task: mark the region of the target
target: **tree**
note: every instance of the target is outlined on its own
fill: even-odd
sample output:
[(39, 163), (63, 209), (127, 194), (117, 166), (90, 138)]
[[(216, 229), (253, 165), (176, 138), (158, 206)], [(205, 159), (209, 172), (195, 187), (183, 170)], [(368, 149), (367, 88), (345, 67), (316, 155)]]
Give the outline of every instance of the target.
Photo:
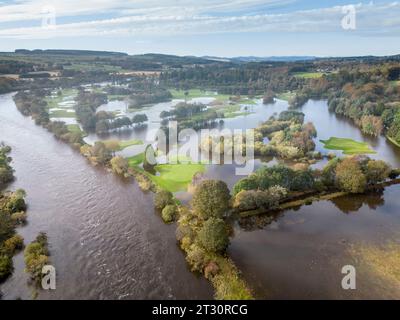
[(127, 160), (120, 156), (115, 156), (117, 157), (112, 158), (110, 162), (113, 172), (119, 175), (123, 175), (126, 173), (127, 173), (129, 165), (128, 164)]
[(109, 141), (104, 141), (104, 143), (107, 149), (109, 149), (112, 153), (113, 157), (115, 154), (115, 152), (119, 151), (121, 149), (120, 144), (121, 143), (117, 140), (107, 140)]
[(177, 213), (177, 207), (174, 205), (166, 205), (162, 211), (162, 219), (167, 223), (173, 222), (175, 220)]
[(367, 180), (369, 184), (375, 184), (381, 182), (385, 180), (389, 177), (391, 170), (390, 166), (383, 161), (381, 160), (369, 160), (366, 167), (366, 174)]
[(97, 141), (91, 149), (91, 155), (97, 159), (95, 160), (99, 163), (104, 165), (108, 163), (111, 159), (112, 158), (111, 153), (109, 149), (107, 149), (106, 145), (102, 142), (101, 141)]
[(212, 217), (219, 218), (223, 217), (224, 214), (229, 208), (230, 195), (229, 190), (225, 182), (221, 181), (213, 180), (205, 180), (200, 183), (196, 188), (192, 201), (192, 206), (195, 214), (202, 219), (206, 220)]
[(4, 279), (12, 273), (13, 267), (12, 258), (6, 255), (0, 255), (0, 280), (2, 280)]
[(212, 217), (204, 222), (204, 223), (198, 234), (198, 240), (201, 246), (209, 252), (221, 252), (225, 251), (229, 244), (229, 239), (228, 234), (227, 227), (225, 223), (222, 219)]
[(248, 177), (244, 178), (240, 180), (234, 185), (233, 192), (234, 195), (238, 194), (240, 191), (245, 190), (254, 190), (258, 188), (258, 183), (255, 175), (251, 175)]
[(173, 203), (173, 194), (170, 192), (165, 190), (161, 190), (157, 192), (154, 199), (154, 202), (156, 209), (161, 210), (162, 210), (168, 205), (174, 204)]
[(145, 122), (148, 121), (148, 118), (146, 114), (136, 114), (132, 119), (132, 123), (137, 125), (141, 125)]
[(353, 157), (343, 159), (337, 166), (336, 169), (336, 183), (339, 188), (344, 191), (352, 193), (364, 193), (367, 183), (367, 179), (363, 172), (362, 173), (361, 167), (357, 159)]

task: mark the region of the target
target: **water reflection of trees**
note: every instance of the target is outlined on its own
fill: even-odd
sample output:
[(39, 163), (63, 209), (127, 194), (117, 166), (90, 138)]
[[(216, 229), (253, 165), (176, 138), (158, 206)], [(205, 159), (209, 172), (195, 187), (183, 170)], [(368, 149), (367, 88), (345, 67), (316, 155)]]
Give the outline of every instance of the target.
[[(346, 214), (349, 214), (353, 212), (357, 212), (363, 205), (367, 205), (371, 210), (375, 210), (379, 207), (384, 205), (384, 190), (377, 190), (377, 191), (366, 193), (368, 194), (346, 196), (337, 198), (330, 200), (339, 210)], [(251, 217), (241, 218), (238, 221), (240, 228), (245, 231), (253, 231), (258, 229), (262, 229), (271, 224), (271, 223), (280, 219), (284, 216), (284, 211), (278, 211), (280, 212), (271, 213), (263, 215), (259, 215)], [(303, 206), (298, 206), (300, 207), (293, 208), (290, 210), (297, 211)]]
[(241, 218), (237, 221), (241, 229), (245, 231), (253, 231), (258, 229), (262, 229), (266, 226), (270, 224), (278, 219), (282, 216), (283, 216), (283, 212), (277, 212), (279, 213), (260, 215), (250, 217), (242, 218)]
[(375, 210), (380, 206), (384, 205), (384, 196), (383, 198), (384, 190), (379, 190), (365, 194), (359, 195), (354, 195), (337, 198), (331, 200), (332, 203), (340, 210), (344, 213), (347, 214), (358, 211), (365, 203), (370, 209)]

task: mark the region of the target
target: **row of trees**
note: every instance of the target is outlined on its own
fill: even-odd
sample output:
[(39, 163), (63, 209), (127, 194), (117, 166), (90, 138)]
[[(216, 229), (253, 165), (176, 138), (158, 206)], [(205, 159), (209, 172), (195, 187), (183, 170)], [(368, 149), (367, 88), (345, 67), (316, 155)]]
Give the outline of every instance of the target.
[(0, 190), (13, 180), (14, 176), (13, 175), (13, 170), (10, 164), (10, 163), (12, 159), (8, 155), (12, 149), (8, 146), (4, 145), (4, 143), (0, 143)]
[[(1, 281), (8, 277), (13, 272), (13, 262), (12, 258), (14, 254), (23, 248), (23, 238), (15, 233), (15, 228), (26, 222), (26, 214), (25, 191), (20, 189), (14, 192), (0, 192), (0, 281)], [(13, 179), (13, 170), (10, 165), (11, 159), (6, 155), (12, 150), (8, 147), (2, 144), (0, 148), (0, 187), (1, 189), (7, 186)]]
[(273, 209), (285, 198), (288, 193), (295, 191), (307, 192), (312, 191), (318, 192), (325, 191), (342, 191), (352, 193), (363, 193), (367, 190), (368, 186), (372, 186), (382, 182), (389, 178), (396, 178), (398, 174), (398, 170), (392, 170), (388, 164), (380, 160), (373, 160), (364, 156), (353, 156), (341, 159), (337, 158), (332, 159), (321, 171), (304, 168), (293, 169), (282, 165), (278, 165), (271, 167), (262, 167), (248, 177), (242, 179), (235, 184), (234, 189), (234, 207), (240, 210), (252, 210), (260, 208), (269, 209)]
[(125, 116), (116, 118), (113, 117), (108, 119), (101, 119), (96, 122), (96, 133), (105, 133), (111, 130), (115, 130), (120, 129), (126, 127), (131, 127), (132, 125), (137, 126), (141, 126), (146, 122), (148, 121), (148, 118), (146, 114), (137, 114), (131, 119)]

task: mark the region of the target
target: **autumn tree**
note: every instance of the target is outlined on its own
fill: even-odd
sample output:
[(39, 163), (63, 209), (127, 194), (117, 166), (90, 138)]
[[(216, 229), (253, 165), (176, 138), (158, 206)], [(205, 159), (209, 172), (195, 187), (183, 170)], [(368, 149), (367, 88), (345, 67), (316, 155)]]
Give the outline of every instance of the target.
[(206, 220), (212, 217), (219, 218), (223, 217), (224, 213), (229, 209), (230, 193), (228, 188), (225, 182), (221, 181), (213, 180), (205, 180), (200, 183), (196, 188), (192, 201), (192, 206), (195, 214), (202, 219)]

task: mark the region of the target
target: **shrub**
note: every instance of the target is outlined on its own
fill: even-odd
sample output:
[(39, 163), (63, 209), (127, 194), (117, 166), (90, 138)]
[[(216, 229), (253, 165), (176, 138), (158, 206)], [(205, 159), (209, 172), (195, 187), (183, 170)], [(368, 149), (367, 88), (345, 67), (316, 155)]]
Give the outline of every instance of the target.
[(162, 211), (162, 219), (167, 223), (173, 222), (176, 218), (177, 212), (177, 207), (174, 205), (168, 205), (164, 207)]
[(14, 235), (14, 236), (8, 239), (4, 242), (4, 248), (8, 255), (12, 256), (17, 250), (21, 250), (23, 248), (24, 240), (20, 235)]
[(10, 256), (4, 255), (0, 255), (0, 280), (2, 280), (4, 279), (12, 273), (13, 267), (12, 259)]
[(191, 270), (194, 271), (203, 272), (204, 269), (208, 262), (208, 257), (207, 259), (206, 251), (202, 248), (195, 244), (194, 244), (189, 247), (186, 258), (187, 261), (191, 267)]
[(364, 193), (367, 183), (367, 179), (363, 172), (362, 173), (361, 167), (356, 158), (352, 157), (350, 158), (346, 158), (339, 163), (336, 168), (336, 183), (339, 188), (344, 191), (352, 193)]
[(198, 240), (201, 246), (205, 249), (210, 252), (221, 252), (225, 251), (229, 244), (229, 240), (226, 223), (221, 219), (212, 217), (205, 222), (200, 230), (198, 234)]
[(41, 233), (37, 236), (36, 240), (27, 246), (24, 252), (24, 257), (26, 268), (26, 272), (28, 272), (33, 280), (37, 283), (39, 283), (43, 276), (42, 272), (42, 268), (49, 263), (49, 254), (47, 246), (47, 237), (45, 233)]
[(244, 178), (240, 180), (234, 185), (233, 192), (234, 195), (237, 195), (240, 191), (245, 190), (254, 190), (258, 188), (258, 183), (255, 175), (251, 175), (248, 177)]
[(174, 204), (173, 203), (173, 194), (170, 192), (165, 190), (161, 190), (157, 192), (155, 196), (154, 201), (156, 209), (161, 210), (162, 210), (168, 205)]
[(221, 181), (213, 180), (205, 180), (200, 183), (197, 187), (192, 200), (192, 206), (195, 214), (202, 219), (206, 220), (211, 217), (221, 218), (224, 214), (229, 208), (230, 194), (229, 190), (225, 182)]
[(17, 212), (12, 214), (11, 216), (11, 220), (16, 224), (18, 225), (25, 224), (26, 222), (27, 216), (25, 212), (21, 211), (22, 212)]
[(375, 184), (381, 182), (385, 180), (389, 177), (391, 170), (390, 166), (383, 161), (381, 160), (371, 160), (367, 162), (366, 170), (366, 174), (367, 180), (369, 184)]
[(117, 157), (113, 157), (110, 162), (111, 166), (113, 172), (119, 175), (124, 175), (127, 173), (128, 169), (128, 164), (127, 160), (120, 156), (115, 156)]

